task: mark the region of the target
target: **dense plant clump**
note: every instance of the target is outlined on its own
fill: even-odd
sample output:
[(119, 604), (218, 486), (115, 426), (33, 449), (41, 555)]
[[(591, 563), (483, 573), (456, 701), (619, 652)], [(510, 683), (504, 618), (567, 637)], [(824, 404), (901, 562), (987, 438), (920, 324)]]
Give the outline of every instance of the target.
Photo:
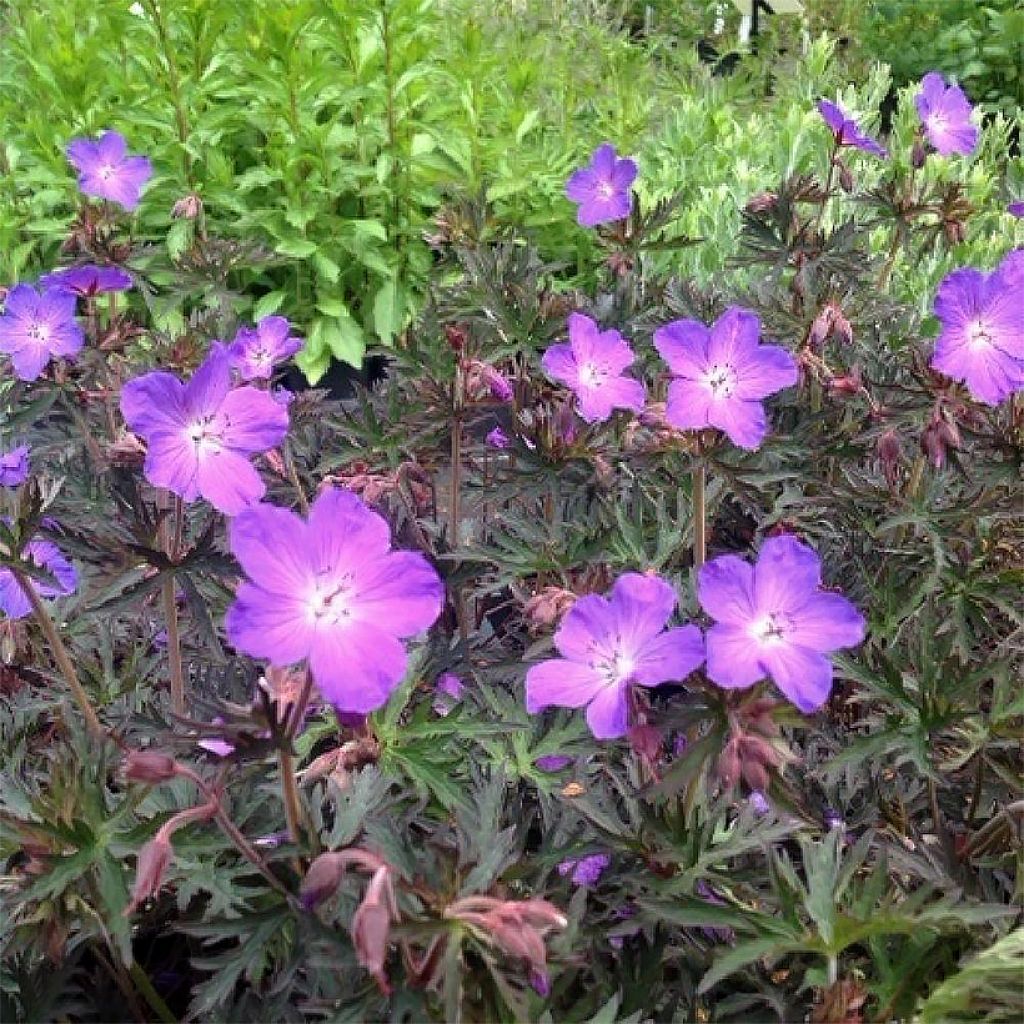
[[(707, 238), (693, 227), (732, 193), (699, 191), (626, 131), (573, 146), (539, 233), (522, 229), (508, 195), (475, 188), (413, 203), (416, 136), (383, 136), (376, 176), (345, 193), (353, 204), (395, 200), (380, 256), (350, 277), (328, 231), (367, 219), (339, 206), (283, 264), (247, 244), (199, 193), (200, 165), (218, 165), (216, 119), (152, 151), (126, 126), (93, 125), (46, 153), (58, 194), (38, 201), (11, 165), (18, 203), (54, 203), (78, 189), (75, 210), (14, 259), (0, 314), (0, 856), (4, 856), (1, 1003), (4, 1020), (173, 1020), (1010, 1021), (1019, 1019), (1024, 839), (1020, 479), (1024, 434), (1024, 247), (1004, 120), (984, 126), (961, 86), (936, 71), (903, 90), (888, 134), (855, 92), (809, 91), (776, 126), (798, 140), (774, 181), (750, 180)], [(435, 4), (363, 4), (354, 35), (285, 39), (323, 59), (322, 85), (347, 38), (352, 79), (309, 120), (296, 73), (269, 142), (308, 162), (296, 194), (331, 196), (333, 107), (361, 94), (372, 119), (371, 63), (388, 78), (408, 58), (404, 118), (422, 117), (415, 73)], [(374, 324), (384, 379), (343, 398), (294, 385), (293, 361), (317, 379), (334, 353), (358, 361)], [(131, 25), (164, 41), (160, 69), (187, 119), (183, 95), (216, 87), (180, 77), (172, 37), (186, 26), (146, 2)], [(161, 246), (156, 212), (176, 167), (186, 174)], [(297, 27), (340, 16), (341, 4), (287, 7)], [(361, 332), (353, 350), (325, 342), (325, 323), (348, 320)], [(322, 286), (341, 280), (369, 309), (324, 305)], [(217, 78), (217, 41), (188, 58)], [(183, 5), (208, 30), (220, 6)], [(423, 264), (404, 247), (423, 228)]]

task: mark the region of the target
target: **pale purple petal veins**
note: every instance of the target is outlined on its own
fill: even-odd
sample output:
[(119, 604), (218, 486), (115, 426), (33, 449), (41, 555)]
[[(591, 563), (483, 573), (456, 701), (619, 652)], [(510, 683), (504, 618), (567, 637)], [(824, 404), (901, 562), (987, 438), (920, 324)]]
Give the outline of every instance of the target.
[(646, 395), (645, 384), (632, 378), (624, 376), (610, 379), (600, 390), (600, 396), (611, 409), (618, 409), (627, 410), (638, 414), (644, 410)]
[(768, 432), (767, 416), (760, 401), (746, 401), (736, 398), (709, 402), (708, 410), (708, 424), (722, 430), (734, 444), (747, 450), (755, 450), (760, 446)]
[(579, 708), (593, 700), (607, 685), (606, 678), (587, 665), (563, 659), (553, 659), (531, 666), (526, 675), (526, 707), (528, 712), (535, 713), (551, 706)]
[(588, 704), (586, 718), (592, 733), (596, 739), (615, 739), (624, 735), (628, 727), (628, 711), (627, 690), (626, 686), (607, 686)]
[(670, 382), (667, 394), (666, 411), (667, 423), (679, 430), (698, 429), (708, 426), (710, 421), (711, 395), (709, 389), (705, 386), (684, 378), (677, 378)]
[(124, 160), (127, 152), (126, 140), (119, 133), (108, 130), (102, 134), (96, 146), (95, 153), (97, 159), (112, 164), (117, 164)]
[(309, 548), (309, 529), (304, 521), (290, 510), (267, 504), (260, 504), (246, 510), (232, 520), (229, 526), (230, 548), (246, 575), (260, 587), (283, 599), (289, 596), (299, 597), (313, 586), (315, 575), (310, 563)]
[(699, 628), (694, 624), (670, 629), (648, 641), (639, 651), (632, 677), (633, 681), (644, 686), (657, 686), (664, 683), (683, 680), (705, 661), (705, 647), (704, 638)]
[(656, 330), (654, 334), (654, 346), (675, 376), (696, 380), (701, 377), (708, 369), (708, 347), (710, 339), (710, 332), (704, 324), (694, 320), (678, 320), (670, 323)]
[(362, 564), (369, 564), (383, 556), (391, 547), (390, 528), (384, 519), (365, 505), (357, 495), (341, 488), (324, 489), (313, 503), (309, 517), (311, 549), (311, 563), (317, 572), (337, 570), (353, 574)]
[(1021, 375), (1019, 362), (1008, 355), (995, 348), (973, 352), (965, 345), (948, 344), (940, 337), (930, 366), (953, 379), (965, 383), (974, 399), (990, 406), (996, 406), (1021, 388)]
[(120, 408), (128, 428), (138, 434), (147, 435), (158, 430), (176, 430), (184, 427), (187, 421), (184, 399), (185, 387), (175, 375), (164, 372), (152, 372), (124, 383), (121, 391)]
[(228, 639), (235, 649), (254, 658), (267, 659), (277, 666), (298, 663), (308, 656), (312, 646), (314, 632), (311, 619), (305, 614), (304, 605), (294, 597), (269, 592), (251, 583), (243, 582), (238, 589), (235, 602), (229, 608), (224, 621)]
[(31, 347), (16, 348), (10, 355), (16, 377), (21, 380), (29, 382), (36, 381), (50, 361), (50, 354), (44, 348), (35, 346)]
[(202, 497), (227, 516), (235, 516), (264, 497), (266, 488), (259, 474), (245, 456), (229, 449), (222, 449), (201, 454), (197, 461), (196, 484)]
[(737, 555), (724, 555), (707, 562), (700, 570), (698, 576), (698, 600), (704, 610), (717, 621), (738, 626), (750, 623), (755, 615), (754, 594), (754, 567)]
[(184, 442), (180, 432), (172, 433), (158, 431), (147, 436), (147, 451), (144, 469), (145, 477), (153, 486), (166, 488), (187, 502), (193, 501), (200, 495), (197, 480), (198, 462), (194, 447)]
[(219, 413), (225, 424), (222, 438), (225, 444), (241, 452), (254, 453), (267, 451), (280, 443), (287, 433), (289, 421), (287, 407), (279, 403), (267, 392), (251, 386), (244, 386), (235, 389), (227, 394), (220, 406)]
[(428, 629), (439, 618), (444, 602), (444, 587), (437, 573), (421, 553), (408, 551), (389, 552), (364, 568), (356, 575), (359, 620), (386, 624), (388, 631), (398, 637), (408, 637)]
[(550, 347), (542, 356), (541, 365), (547, 375), (558, 382), (571, 387), (577, 382), (576, 362), (571, 345), (567, 344), (557, 344)]
[(865, 620), (852, 603), (840, 594), (819, 591), (811, 595), (807, 602), (792, 613), (792, 622), (787, 626), (785, 636), (795, 644), (822, 653), (855, 646), (862, 642), (865, 634)]
[(596, 178), (593, 172), (588, 168), (583, 168), (574, 172), (567, 181), (566, 190), (567, 197), (572, 201), (580, 203), (587, 201), (591, 196), (596, 186)]
[(736, 397), (746, 401), (763, 399), (797, 383), (799, 376), (799, 369), (793, 356), (785, 349), (778, 346), (762, 345), (741, 356), (735, 365), (737, 380), (735, 392)]
[(830, 129), (836, 134), (840, 134), (846, 121), (846, 115), (838, 106), (827, 100), (820, 100), (817, 105), (819, 112)]
[(814, 550), (791, 535), (781, 535), (766, 539), (761, 547), (754, 571), (754, 605), (758, 612), (774, 613), (797, 611), (821, 584), (821, 561)]
[(610, 595), (610, 605), (615, 628), (628, 645), (638, 648), (654, 637), (664, 629), (676, 606), (677, 596), (673, 587), (660, 577), (635, 573), (625, 573), (616, 580)]
[(814, 712), (826, 702), (831, 690), (833, 675), (832, 663), (824, 654), (784, 642), (762, 648), (761, 659), (772, 679), (785, 696), (801, 711), (806, 714)]
[(32, 611), (32, 605), (9, 569), (0, 568), (0, 609), (8, 619), (16, 620), (28, 616)]
[(333, 627), (324, 624), (314, 632), (309, 661), (314, 680), (322, 696), (338, 710), (344, 712), (368, 713), (384, 705), (405, 676), (408, 655), (399, 640), (385, 629), (361, 621), (347, 626)]
[(750, 358), (751, 354), (757, 349), (760, 336), (760, 319), (754, 312), (733, 306), (727, 309), (716, 321), (711, 328), (707, 348), (707, 357), (710, 364), (723, 363), (736, 367), (740, 362)]
[(749, 626), (720, 623), (711, 627), (705, 635), (706, 653), (706, 673), (715, 684), (724, 688), (748, 688), (764, 678), (768, 674), (760, 659), (761, 647), (752, 637)]
[(599, 595), (591, 594), (577, 599), (563, 619), (554, 637), (555, 647), (564, 657), (585, 662), (594, 650), (613, 629), (615, 619), (613, 611), (607, 599)]
[(191, 415), (200, 416), (210, 416), (215, 415), (231, 388), (230, 357), (226, 347), (215, 341), (206, 359), (196, 371), (185, 387), (184, 401)]
[(983, 303), (983, 299), (986, 293), (986, 275), (980, 271), (973, 268), (960, 268), (947, 275), (939, 285), (934, 304), (934, 310), (946, 330), (955, 329), (962, 326), (977, 315)]

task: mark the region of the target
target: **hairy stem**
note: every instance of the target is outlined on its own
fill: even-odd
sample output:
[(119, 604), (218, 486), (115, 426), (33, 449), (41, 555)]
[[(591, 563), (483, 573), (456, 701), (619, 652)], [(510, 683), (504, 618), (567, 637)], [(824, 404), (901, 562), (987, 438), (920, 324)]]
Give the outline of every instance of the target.
[(294, 758), (291, 751), (283, 748), (279, 752), (279, 761), (281, 776), (282, 796), (289, 835), (295, 847), (301, 847), (303, 840), (303, 816), (295, 770)]
[(705, 564), (707, 551), (706, 546), (706, 469), (702, 460), (693, 468), (692, 477), (693, 556), (694, 566), (698, 569)]
[(289, 443), (286, 439), (282, 447), (282, 456), (286, 472), (295, 492), (300, 510), (303, 515), (309, 517), (310, 505), (307, 497), (298, 475), (293, 454)]
[(104, 739), (103, 728), (88, 696), (78, 677), (75, 667), (54, 623), (28, 576), (21, 569), (11, 566), (10, 572), (30, 603), (35, 617), (50, 647), (51, 652), (81, 711), (91, 734), (98, 740)]

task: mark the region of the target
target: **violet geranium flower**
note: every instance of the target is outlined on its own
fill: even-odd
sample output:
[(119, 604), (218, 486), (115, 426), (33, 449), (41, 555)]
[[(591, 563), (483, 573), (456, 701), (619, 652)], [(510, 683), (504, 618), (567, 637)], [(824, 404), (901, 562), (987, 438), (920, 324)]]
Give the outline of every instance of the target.
[(401, 640), (426, 630), (440, 615), (444, 597), (443, 585), (436, 571), (419, 552), (391, 551), (389, 525), (351, 492), (329, 487), (315, 499), (306, 522), (288, 510), (263, 503), (244, 512), (230, 524), (230, 546), (246, 576), (226, 617), (228, 639), (240, 651), (278, 666), (293, 665), (307, 659), (315, 682), (324, 698), (340, 711), (366, 713), (382, 706), (406, 674), (407, 656)]
[(977, 146), (979, 135), (978, 127), (971, 122), (972, 107), (962, 89), (955, 85), (947, 86), (939, 72), (930, 72), (922, 79), (920, 91), (915, 95), (915, 105), (928, 141), (941, 156), (955, 154), (970, 155)]
[(994, 272), (988, 275), (974, 268), (961, 268), (948, 274), (939, 286), (933, 309), (942, 324), (931, 363), (933, 368), (954, 379), (965, 383), (972, 396), (981, 402), (994, 406), (1024, 387), (1024, 250), (1016, 250), (1008, 255)]
[[(54, 584), (33, 578), (31, 584), (41, 598), (50, 599), (71, 594), (76, 590), (78, 583), (77, 571), (54, 543), (40, 538), (31, 540), (24, 548), (24, 561), (30, 562), (53, 578)], [(18, 619), (28, 616), (32, 611), (31, 603), (9, 568), (0, 568), (0, 609), (9, 619)]]
[(564, 877), (570, 875), (573, 883), (579, 887), (594, 887), (611, 862), (611, 855), (598, 853), (575, 859), (569, 859), (560, 863), (557, 868), (559, 875)]
[(791, 354), (781, 347), (759, 344), (760, 322), (755, 313), (732, 306), (709, 328), (695, 320), (674, 321), (654, 333), (654, 345), (675, 376), (669, 387), (666, 409), (666, 422), (678, 429), (719, 428), (736, 444), (747, 449), (756, 449), (769, 431), (762, 399), (798, 382), (798, 367)]
[(240, 328), (230, 348), (232, 363), (244, 380), (269, 379), (277, 365), (284, 362), (301, 349), (303, 342), (301, 338), (290, 334), (291, 326), (286, 318), (279, 316), (269, 316), (261, 319), (255, 328)]
[(102, 293), (124, 291), (132, 288), (134, 283), (131, 274), (119, 267), (88, 264), (57, 270), (41, 277), (39, 283), (45, 287), (63, 288), (74, 293), (79, 297), (90, 298)]
[(83, 138), (72, 140), (67, 149), (68, 160), (78, 172), (78, 184), (81, 191), (87, 195), (112, 201), (130, 211), (137, 207), (142, 188), (152, 175), (150, 160), (142, 156), (128, 155), (125, 138), (115, 131), (107, 131), (97, 140)]
[(1020, 218), (1024, 218), (1024, 200), (1009, 203), (1007, 208), (1009, 213), (1015, 217)]
[(827, 100), (821, 100), (817, 105), (819, 112), (831, 131), (837, 145), (841, 147), (851, 147), (882, 158), (888, 157), (887, 150), (878, 142), (863, 132), (855, 119), (851, 118), (837, 105)]
[(615, 147), (609, 143), (604, 143), (595, 150), (589, 165), (575, 171), (568, 180), (565, 193), (571, 201), (578, 204), (577, 221), (581, 226), (591, 227), (624, 219), (629, 216), (632, 206), (631, 187), (638, 173), (637, 165), (631, 158), (617, 158)]
[(20, 486), (27, 478), (30, 470), (29, 455), (29, 446), (21, 445), (7, 451), (0, 449), (0, 487), (13, 488)]
[(226, 515), (235, 515), (264, 496), (265, 485), (248, 457), (279, 445), (288, 430), (288, 409), (269, 394), (249, 385), (231, 389), (230, 356), (225, 347), (216, 342), (209, 356), (186, 385), (167, 371), (150, 372), (123, 385), (120, 408), (130, 430), (146, 439), (147, 451), (144, 472), (151, 485), (168, 489), (190, 503), (201, 496)]
[(864, 637), (865, 621), (846, 597), (821, 590), (821, 563), (815, 551), (795, 538), (784, 534), (764, 541), (755, 566), (734, 555), (720, 556), (702, 566), (698, 578), (698, 596), (701, 606), (717, 622), (706, 632), (707, 676), (723, 688), (748, 688), (769, 675), (787, 698), (805, 714), (823, 705), (831, 690), (833, 668), (827, 654), (841, 648), (856, 646)]
[(72, 357), (80, 351), (84, 343), (84, 333), (75, 318), (76, 300), (74, 295), (60, 288), (46, 288), (39, 292), (29, 284), (19, 284), (10, 290), (4, 302), (4, 312), (0, 319), (0, 351), (11, 357), (16, 377), (25, 381), (35, 381), (53, 357)]
[(569, 342), (551, 346), (542, 357), (542, 367), (549, 377), (569, 387), (577, 397), (579, 415), (589, 423), (606, 421), (615, 409), (627, 409), (637, 413), (642, 411), (645, 399), (645, 388), (641, 382), (624, 375), (623, 371), (634, 362), (635, 356), (629, 345), (616, 330), (601, 331), (595, 321), (585, 315), (574, 313), (568, 317)]
[(551, 706), (574, 708), (587, 706), (587, 723), (596, 739), (609, 739), (624, 735), (628, 726), (628, 692), (631, 685), (655, 686), (684, 679), (704, 661), (704, 643), (699, 629), (693, 625), (665, 629), (677, 602), (673, 587), (658, 576), (627, 573), (617, 579), (608, 598), (593, 594), (580, 597), (566, 615), (553, 640), (562, 657), (545, 661), (531, 667), (526, 676), (526, 709), (532, 714)]

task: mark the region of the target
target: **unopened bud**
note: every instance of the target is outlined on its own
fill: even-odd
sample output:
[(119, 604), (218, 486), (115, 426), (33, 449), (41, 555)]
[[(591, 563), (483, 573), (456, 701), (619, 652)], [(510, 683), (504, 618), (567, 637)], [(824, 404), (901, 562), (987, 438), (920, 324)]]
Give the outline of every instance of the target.
[(137, 856), (136, 875), (130, 902), (126, 910), (126, 915), (132, 913), (147, 900), (156, 896), (160, 890), (164, 876), (173, 859), (173, 848), (169, 840), (161, 831), (156, 836), (142, 847)]
[(839, 181), (843, 190), (848, 193), (852, 193), (854, 186), (854, 180), (852, 174), (845, 164), (838, 160), (836, 161), (839, 173)]
[(650, 725), (639, 725), (631, 727), (628, 731), (628, 736), (631, 747), (638, 755), (652, 761), (660, 755), (662, 744), (662, 736), (660, 730)]
[(124, 768), (125, 776), (131, 781), (152, 784), (158, 784), (168, 781), (176, 776), (178, 767), (176, 761), (171, 755), (151, 750), (132, 750), (126, 757), (124, 761)]
[(964, 222), (954, 219), (943, 221), (943, 231), (948, 242), (952, 245), (959, 244), (964, 241), (966, 234)]
[(177, 219), (195, 220), (203, 210), (203, 204), (199, 195), (194, 193), (190, 193), (175, 202), (172, 208), (171, 217)]
[(748, 200), (745, 209), (751, 213), (760, 213), (769, 210), (775, 206), (778, 198), (776, 194), (770, 191), (766, 191), (755, 195)]
[(459, 325), (449, 324), (444, 326), (444, 331), (445, 337), (450, 347), (456, 352), (461, 352), (464, 348), (467, 338), (467, 333), (465, 329)]
[(730, 740), (719, 756), (716, 769), (718, 777), (725, 789), (732, 789), (740, 778), (741, 764), (739, 749), (736, 740)]
[(390, 994), (390, 987), (385, 969), (394, 905), (394, 897), (391, 891), (390, 872), (387, 865), (381, 865), (374, 874), (363, 899), (352, 918), (350, 930), (358, 962), (375, 978), (382, 993), (386, 995)]
[(333, 895), (340, 884), (345, 870), (345, 860), (337, 853), (328, 852), (320, 855), (311, 863), (300, 886), (300, 897), (305, 910), (311, 910)]
[(924, 145), (921, 139), (917, 139), (912, 147), (911, 156), (911, 164), (914, 169), (921, 169), (925, 164), (927, 153)]
[(903, 461), (903, 454), (898, 434), (893, 428), (880, 435), (877, 444), (877, 453), (887, 485), (891, 491), (895, 491), (898, 481), (898, 471)]

